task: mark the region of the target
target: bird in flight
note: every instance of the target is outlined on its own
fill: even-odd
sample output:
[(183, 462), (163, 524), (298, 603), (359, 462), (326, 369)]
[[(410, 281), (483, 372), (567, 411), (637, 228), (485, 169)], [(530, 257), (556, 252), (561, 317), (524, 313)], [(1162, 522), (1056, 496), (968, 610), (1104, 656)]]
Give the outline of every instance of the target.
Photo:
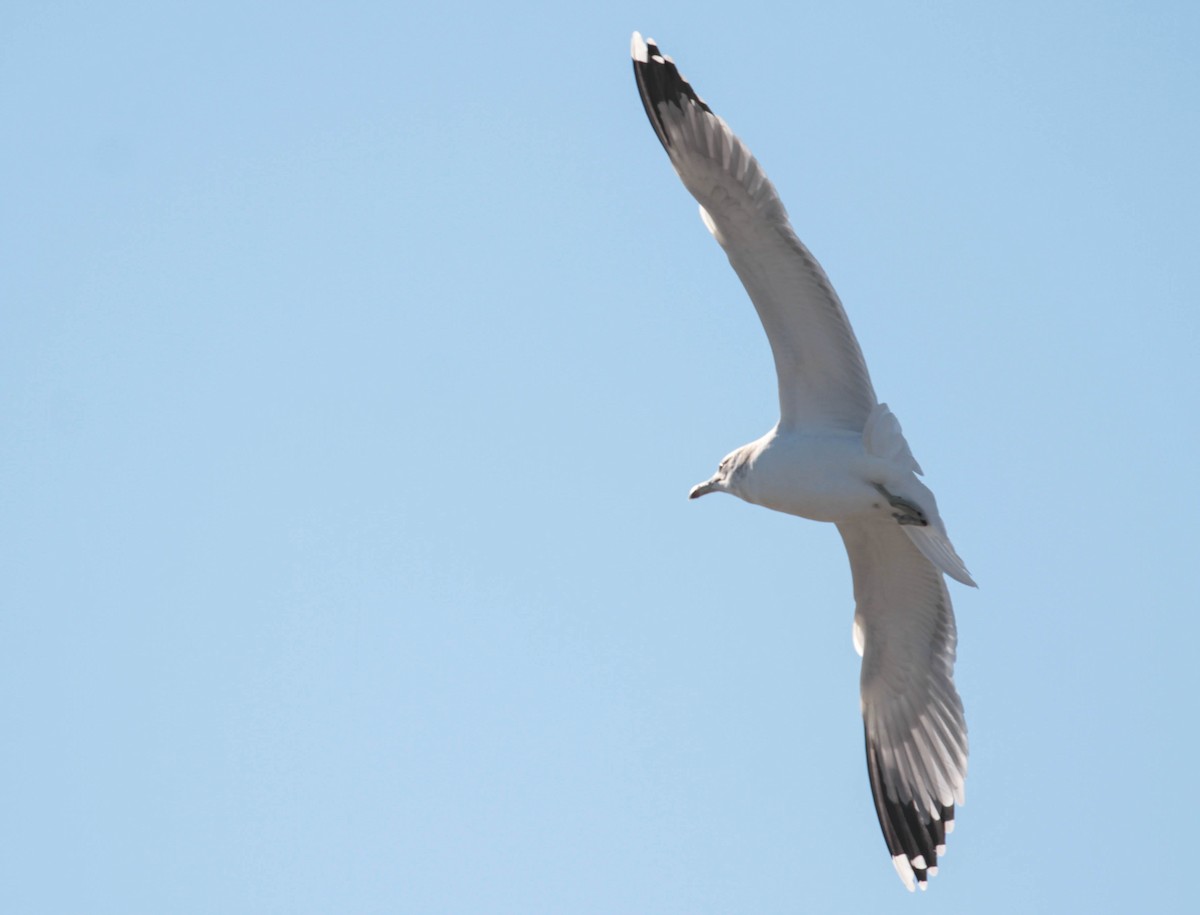
[(781, 415), (778, 424), (759, 439), (734, 450), (721, 461), (714, 476), (691, 489), (689, 499), (721, 491), (766, 508), (837, 525), (849, 556), (856, 604), (852, 640), (862, 659), (860, 690), (869, 780), (880, 825), (897, 874), (910, 891), (933, 876), (953, 826), (955, 805), (963, 803), (969, 744), (962, 704), (953, 682), (956, 641), (955, 619), (943, 574), (971, 587), (975, 585), (948, 537), (934, 498), (891, 410), (877, 399), (860, 349), (841, 302), (820, 265), (796, 235), (775, 189), (745, 145), (704, 102), (655, 43), (634, 32), (631, 47), (636, 82), (650, 122), (685, 187), (699, 202), (702, 221), (724, 250), (753, 303), (766, 332), (776, 365)]

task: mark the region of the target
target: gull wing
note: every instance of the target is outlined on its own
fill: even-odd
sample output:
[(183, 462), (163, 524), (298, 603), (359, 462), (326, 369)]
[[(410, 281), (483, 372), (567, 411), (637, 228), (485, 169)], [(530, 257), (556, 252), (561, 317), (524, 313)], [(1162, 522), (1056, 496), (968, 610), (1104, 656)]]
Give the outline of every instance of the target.
[(910, 891), (936, 873), (938, 856), (944, 853), (946, 834), (952, 831), (955, 805), (963, 803), (968, 751), (967, 731), (960, 698), (952, 681), (957, 637), (953, 611), (942, 573), (925, 559), (899, 526), (878, 521), (838, 524), (850, 559), (856, 604), (854, 627), (855, 646), (862, 655), (861, 692), (868, 771), (878, 817), (896, 870)]
[(773, 185), (745, 146), (696, 94), (680, 74), (672, 60), (635, 31), (631, 50), (636, 80), (647, 115), (685, 186), (700, 204), (702, 219), (725, 251), (754, 304), (771, 344), (778, 377), (782, 429), (815, 426), (861, 431), (876, 400), (862, 353), (839, 299), (820, 265), (797, 237)]

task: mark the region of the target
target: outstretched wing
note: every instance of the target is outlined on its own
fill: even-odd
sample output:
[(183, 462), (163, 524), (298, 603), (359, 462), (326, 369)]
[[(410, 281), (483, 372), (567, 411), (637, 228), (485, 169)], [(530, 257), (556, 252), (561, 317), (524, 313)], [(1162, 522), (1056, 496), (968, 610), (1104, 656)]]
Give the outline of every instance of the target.
[(856, 646), (862, 655), (861, 692), (868, 771), (879, 821), (897, 872), (910, 891), (936, 873), (938, 856), (944, 853), (946, 834), (952, 830), (955, 804), (963, 804), (968, 752), (967, 731), (960, 698), (953, 683), (956, 637), (953, 611), (942, 573), (923, 557), (900, 526), (883, 522), (838, 524), (850, 559), (856, 604), (854, 631)]
[(652, 40), (647, 42), (635, 31), (631, 50), (637, 83), (647, 115), (685, 186), (700, 204), (703, 219), (724, 250), (752, 300), (768, 336), (776, 364), (783, 429), (817, 425), (861, 432), (876, 399), (862, 354), (842, 306), (822, 268), (796, 236), (775, 189), (746, 147), (694, 92), (670, 58), (663, 56)]

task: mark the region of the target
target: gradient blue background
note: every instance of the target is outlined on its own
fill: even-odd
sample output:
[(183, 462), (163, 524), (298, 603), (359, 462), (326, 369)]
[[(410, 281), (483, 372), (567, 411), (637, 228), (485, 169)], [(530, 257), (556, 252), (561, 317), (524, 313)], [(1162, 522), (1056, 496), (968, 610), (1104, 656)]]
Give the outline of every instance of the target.
[[(609, 3), (593, 9), (561, 4), (73, 3), (10, 3), (0, 14), (0, 696), (0, 908), (11, 913), (869, 913), (919, 904), (924, 912), (1182, 912), (1194, 906), (1198, 671), (1197, 575), (1200, 12), (1194, 3)], [(972, 732), (969, 795), (940, 874), (917, 904), (894, 877), (872, 809), (862, 752), (848, 567), (835, 530), (716, 497), (689, 504), (687, 489), (777, 418), (772, 364), (752, 309), (645, 121), (627, 56), (632, 29), (654, 36), (759, 157), (847, 304), (880, 394), (897, 412), (981, 591), (951, 585), (961, 626), (958, 677)]]

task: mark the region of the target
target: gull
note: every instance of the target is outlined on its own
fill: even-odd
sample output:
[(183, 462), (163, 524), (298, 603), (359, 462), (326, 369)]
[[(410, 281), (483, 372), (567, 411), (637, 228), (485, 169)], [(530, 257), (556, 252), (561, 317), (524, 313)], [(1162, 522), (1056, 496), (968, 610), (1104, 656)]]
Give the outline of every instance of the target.
[(957, 629), (943, 574), (972, 587), (976, 586), (948, 538), (933, 495), (892, 411), (877, 399), (860, 348), (841, 303), (823, 269), (794, 232), (779, 195), (745, 145), (697, 94), (655, 43), (634, 32), (631, 47), (635, 77), (648, 118), (686, 189), (698, 200), (702, 221), (724, 250), (753, 303), (766, 332), (776, 366), (781, 416), (774, 429), (725, 456), (713, 477), (691, 489), (689, 499), (721, 491), (770, 509), (836, 525), (849, 555), (855, 601), (852, 641), (862, 660), (860, 692), (869, 780), (878, 818), (893, 865), (907, 889), (925, 888), (945, 850), (945, 836), (953, 830), (955, 805), (963, 803), (969, 743), (962, 705), (953, 681)]

